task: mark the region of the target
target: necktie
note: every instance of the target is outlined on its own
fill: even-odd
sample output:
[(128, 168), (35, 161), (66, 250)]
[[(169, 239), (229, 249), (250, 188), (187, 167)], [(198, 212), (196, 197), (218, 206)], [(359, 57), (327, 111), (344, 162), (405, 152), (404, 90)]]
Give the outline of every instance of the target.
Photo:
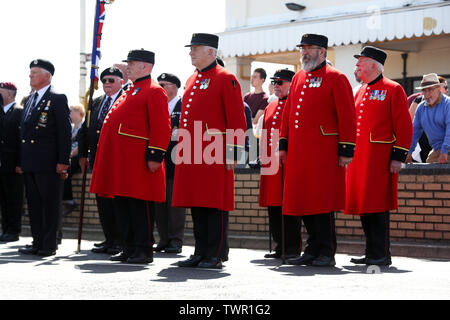
[(30, 100), (30, 104), (29, 102), (26, 118), (27, 121), (31, 116), (31, 114), (37, 103), (38, 93), (39, 92), (35, 92), (33, 96)]
[(105, 104), (103, 106), (100, 115), (98, 119), (97, 126), (100, 127), (101, 127), (104, 120), (109, 110), (109, 107), (111, 103), (111, 97), (108, 97)]

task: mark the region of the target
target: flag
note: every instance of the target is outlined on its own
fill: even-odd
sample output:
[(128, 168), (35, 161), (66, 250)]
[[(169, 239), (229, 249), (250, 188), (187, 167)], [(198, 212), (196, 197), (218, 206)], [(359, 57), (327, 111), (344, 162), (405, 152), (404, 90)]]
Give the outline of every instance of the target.
[(96, 10), (94, 26), (94, 30), (93, 45), (92, 54), (91, 75), (91, 79), (98, 83), (99, 75), (99, 71), (98, 73), (100, 59), (101, 57), (100, 47), (102, 32), (103, 25), (105, 16), (105, 1), (100, 0), (96, 0)]

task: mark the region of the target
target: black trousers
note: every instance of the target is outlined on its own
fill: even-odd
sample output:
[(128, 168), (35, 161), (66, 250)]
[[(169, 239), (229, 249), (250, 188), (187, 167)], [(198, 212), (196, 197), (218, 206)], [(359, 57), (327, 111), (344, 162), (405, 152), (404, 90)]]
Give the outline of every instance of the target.
[(161, 245), (175, 247), (182, 247), (184, 235), (185, 219), (186, 208), (178, 208), (172, 207), (172, 201), (173, 187), (174, 179), (166, 179), (166, 202), (162, 203), (155, 203), (155, 220), (159, 238), (159, 242)]
[(124, 248), (125, 253), (130, 256), (138, 255), (143, 253), (151, 257), (153, 254), (153, 249), (152, 249), (154, 242), (152, 231), (152, 227), (154, 223), (154, 203), (134, 198), (118, 196), (114, 198), (114, 205), (117, 206), (120, 218), (120, 225)]
[(309, 215), (301, 216), (308, 234), (307, 244), (304, 253), (316, 256), (322, 255), (330, 257), (334, 256), (336, 252), (336, 244), (337, 246), (335, 227), (335, 216), (334, 211), (330, 213), (328, 213), (313, 215)]
[[(284, 215), (284, 220), (285, 252), (288, 255), (296, 255), (300, 254), (302, 249), (301, 226), (301, 221), (300, 217), (296, 216)], [(282, 206), (270, 206), (268, 208), (269, 222), (272, 239), (274, 240), (275, 244), (275, 252), (280, 253), (282, 252)]]
[(118, 209), (113, 198), (109, 198), (101, 197), (97, 195), (96, 198), (97, 205), (100, 221), (105, 237), (105, 241), (108, 246), (123, 246), (120, 223), (120, 214)]
[(42, 250), (57, 250), (57, 245), (56, 236), (61, 217), (60, 215), (61, 211), (63, 181), (56, 172), (54, 173), (24, 173), (24, 177), (27, 200), (29, 211), (30, 223), (33, 240), (33, 247)]
[(387, 212), (371, 213), (362, 215), (360, 218), (366, 239), (366, 250), (365, 254), (367, 258), (377, 259), (385, 257), (390, 257), (390, 214), (388, 210)]
[(224, 262), (228, 260), (229, 247), (228, 240), (228, 212), (213, 208), (192, 207), (191, 211), (193, 222), (195, 245), (195, 250), (194, 255), (212, 258), (221, 258)]
[(23, 175), (12, 172), (0, 172), (0, 198), (1, 220), (3, 234), (10, 234), (19, 235), (21, 231), (21, 222), (23, 210), (24, 196), (24, 180)]

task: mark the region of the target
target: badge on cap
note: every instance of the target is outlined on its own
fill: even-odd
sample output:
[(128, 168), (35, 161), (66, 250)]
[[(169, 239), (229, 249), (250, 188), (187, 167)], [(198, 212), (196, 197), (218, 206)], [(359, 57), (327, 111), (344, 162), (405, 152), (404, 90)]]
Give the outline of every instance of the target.
[(166, 78), (166, 74), (164, 72), (161, 76), (162, 79), (165, 79)]

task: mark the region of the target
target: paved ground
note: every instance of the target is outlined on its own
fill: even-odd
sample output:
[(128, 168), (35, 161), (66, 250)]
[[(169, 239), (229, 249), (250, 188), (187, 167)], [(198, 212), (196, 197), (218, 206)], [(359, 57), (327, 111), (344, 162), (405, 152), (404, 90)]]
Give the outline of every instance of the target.
[(178, 268), (175, 263), (193, 253), (193, 247), (184, 247), (182, 254), (168, 254), (156, 253), (154, 262), (147, 266), (118, 263), (109, 261), (107, 255), (90, 253), (93, 242), (83, 240), (81, 253), (76, 255), (76, 240), (64, 240), (56, 256), (43, 258), (18, 254), (18, 248), (31, 242), (31, 238), (22, 238), (19, 242), (0, 244), (0, 299), (59, 299), (95, 300), (99, 299), (190, 300), (261, 300), (348, 299), (450, 299), (450, 261), (393, 257), (394, 265), (388, 268), (375, 269), (373, 274), (366, 266), (356, 266), (349, 263), (350, 256), (341, 254), (336, 255), (337, 266), (333, 268), (321, 268), (284, 265), (278, 260), (268, 260), (263, 258), (265, 251), (244, 249), (231, 249), (230, 258), (223, 270), (213, 270)]

